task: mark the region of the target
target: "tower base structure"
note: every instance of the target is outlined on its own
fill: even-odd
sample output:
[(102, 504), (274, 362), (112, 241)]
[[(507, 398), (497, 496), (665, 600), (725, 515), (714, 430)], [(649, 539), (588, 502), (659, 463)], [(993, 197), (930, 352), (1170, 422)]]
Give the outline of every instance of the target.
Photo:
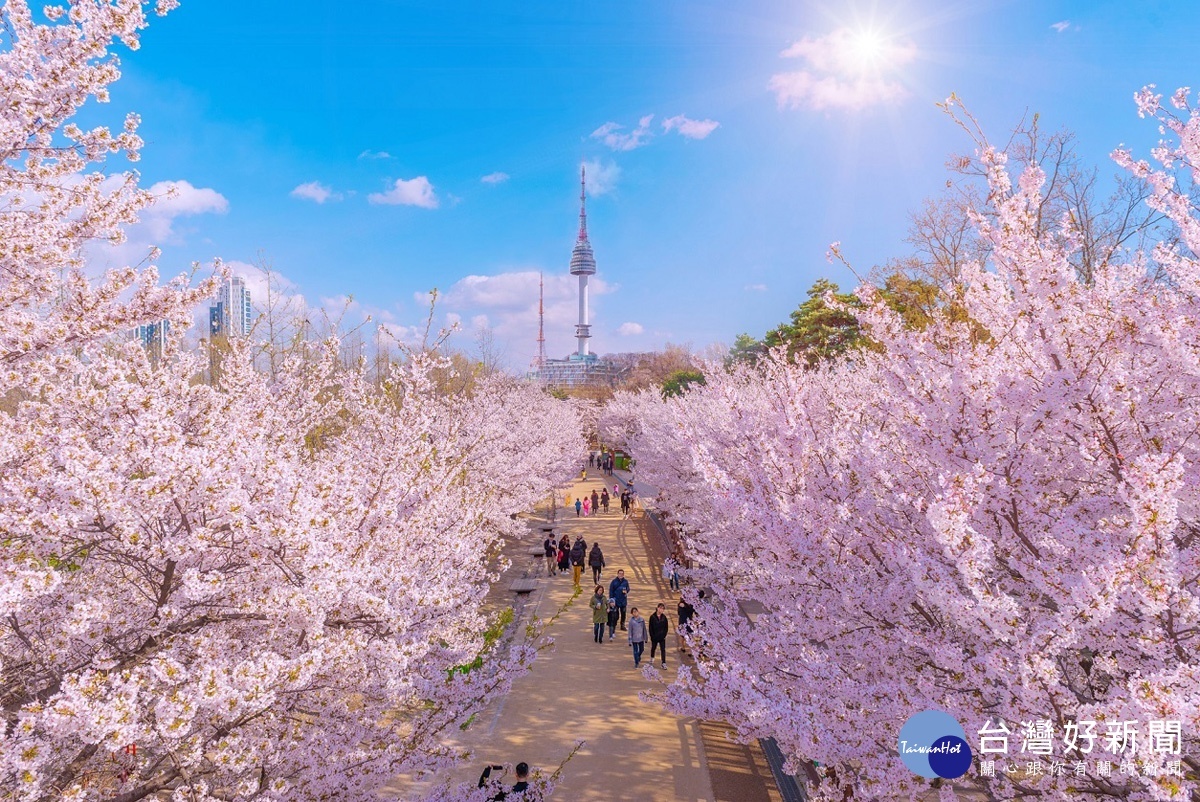
[(595, 354), (590, 353), (583, 356), (573, 352), (565, 359), (547, 359), (542, 367), (531, 374), (530, 378), (539, 383), (547, 386), (567, 388), (589, 386), (613, 386), (620, 379), (622, 371), (614, 364), (600, 358)]

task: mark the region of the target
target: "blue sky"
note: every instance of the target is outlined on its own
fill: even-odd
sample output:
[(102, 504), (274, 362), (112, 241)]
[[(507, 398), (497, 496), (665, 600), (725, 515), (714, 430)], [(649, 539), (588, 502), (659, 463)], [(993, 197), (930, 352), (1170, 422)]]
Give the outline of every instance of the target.
[[(265, 258), (312, 307), (353, 296), (355, 317), (368, 313), (403, 337), (423, 321), (422, 293), (439, 287), (438, 318), (463, 321), (457, 345), (469, 350), (474, 326), (492, 326), (511, 367), (525, 366), (535, 351), (537, 271), (547, 276), (547, 350), (558, 357), (573, 349), (574, 285), (566, 271), (576, 229), (579, 163), (588, 162), (595, 180), (588, 225), (599, 268), (593, 298), (593, 349), (601, 353), (656, 348), (668, 341), (702, 348), (745, 331), (758, 335), (785, 319), (817, 276), (854, 284), (846, 270), (824, 259), (835, 239), (860, 273), (906, 251), (907, 216), (946, 185), (946, 158), (972, 144), (933, 104), (955, 91), (998, 141), (1028, 112), (1039, 112), (1044, 129), (1073, 129), (1081, 157), (1112, 175), (1108, 152), (1125, 142), (1145, 157), (1157, 131), (1136, 115), (1131, 94), (1146, 82), (1168, 91), (1195, 81), (1192, 45), (1200, 31), (1200, 4), (1189, 2), (692, 2), (358, 3), (184, 1), (179, 9), (146, 30), (140, 51), (126, 54), (110, 106), (88, 112), (116, 119), (129, 109), (143, 115), (143, 186), (185, 182), (176, 198), (148, 212), (124, 248), (101, 257), (118, 262), (152, 241), (164, 248), (159, 264), (167, 276), (216, 256), (245, 266)], [(855, 73), (856, 55), (874, 62)]]

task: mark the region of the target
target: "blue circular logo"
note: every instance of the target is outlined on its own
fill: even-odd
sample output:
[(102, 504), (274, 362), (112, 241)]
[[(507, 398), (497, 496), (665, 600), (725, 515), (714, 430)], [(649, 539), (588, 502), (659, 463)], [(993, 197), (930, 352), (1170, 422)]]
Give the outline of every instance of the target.
[(942, 711), (927, 710), (911, 716), (901, 729), (898, 741), (898, 749), (905, 766), (915, 774), (931, 779), (937, 778), (954, 779), (964, 775), (972, 764), (973, 755), (966, 741), (966, 733), (954, 717)]

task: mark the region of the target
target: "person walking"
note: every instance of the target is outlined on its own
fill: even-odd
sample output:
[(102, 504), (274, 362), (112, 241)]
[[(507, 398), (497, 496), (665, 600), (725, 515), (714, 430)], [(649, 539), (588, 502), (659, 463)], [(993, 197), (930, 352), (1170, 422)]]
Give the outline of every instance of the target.
[(558, 557), (558, 545), (551, 531), (547, 533), (543, 545), (547, 571), (548, 576), (554, 576)]
[(600, 495), (600, 503), (606, 515), (609, 511), (610, 496), (606, 487)]
[(574, 504), (577, 518), (579, 517), (581, 512), (582, 506), (582, 501), (580, 498), (576, 498)]
[(609, 635), (609, 641), (613, 640), (614, 635), (618, 624), (619, 614), (615, 601), (610, 598), (608, 601), (607, 618), (608, 631)]
[(589, 452), (588, 460), (589, 468), (595, 466), (595, 452)]
[(595, 514), (598, 514), (600, 506), (600, 498), (598, 493), (594, 488), (590, 496), (591, 504), (591, 508)]
[(626, 630), (626, 608), (628, 601), (628, 594), (630, 590), (630, 586), (628, 581), (625, 577), (625, 573), (623, 569), (618, 571), (616, 576), (610, 584), (609, 591), (609, 597), (615, 600), (620, 613), (620, 630)]
[(664, 603), (659, 603), (655, 611), (648, 620), (648, 632), (651, 645), (650, 663), (654, 661), (656, 651), (660, 651), (661, 667), (667, 668), (665, 643), (669, 628), (669, 623), (665, 611)]
[(681, 597), (678, 603), (677, 612), (677, 637), (678, 647), (681, 652), (686, 651), (684, 636), (691, 633), (691, 620), (695, 613), (694, 607), (682, 597)]
[(577, 537), (571, 548), (570, 555), (570, 563), (572, 568), (573, 580), (573, 584), (577, 588), (581, 587), (581, 577), (584, 564), (587, 556), (586, 547), (586, 543), (582, 537)]
[(664, 561), (662, 570), (663, 578), (667, 580), (672, 591), (679, 591), (680, 588), (678, 574), (678, 564), (673, 557), (668, 556)]
[(588, 557), (588, 565), (592, 568), (593, 574), (593, 582), (599, 585), (602, 570), (605, 565), (604, 557), (599, 542), (593, 544)]
[(594, 594), (589, 601), (592, 612), (593, 632), (594, 642), (599, 643), (603, 642), (604, 629), (607, 622), (608, 612), (608, 600), (604, 595), (603, 585), (596, 584)]
[(590, 498), (585, 496), (582, 502), (582, 509), (583, 517), (588, 517), (592, 508), (591, 502)]
[(569, 567), (569, 563), (570, 541), (566, 533), (564, 533), (558, 544), (558, 567), (560, 573), (565, 573)]
[(620, 494), (620, 503), (622, 514), (627, 517), (629, 508), (629, 496), (627, 492), (623, 491)]
[(635, 668), (639, 667), (647, 636), (646, 621), (639, 615), (638, 608), (633, 607), (630, 612), (628, 631), (628, 641), (632, 647)]

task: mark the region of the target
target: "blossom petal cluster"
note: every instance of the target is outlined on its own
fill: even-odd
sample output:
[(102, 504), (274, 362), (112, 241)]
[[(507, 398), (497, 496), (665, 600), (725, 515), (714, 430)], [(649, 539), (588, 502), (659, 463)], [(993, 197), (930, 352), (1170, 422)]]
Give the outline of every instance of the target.
[[(273, 360), (270, 375), (254, 368), (257, 346), (243, 340), (209, 352), (186, 352), (179, 337), (197, 303), (211, 296), (217, 281), (160, 283), (154, 265), (90, 274), (80, 254), (90, 242), (116, 239), (153, 199), (137, 185), (136, 173), (106, 174), (99, 165), (114, 154), (138, 155), (137, 116), (128, 117), (120, 133), (75, 127), (71, 118), (89, 100), (104, 102), (118, 67), (111, 44), (135, 49), (149, 3), (132, 0), (79, 0), (35, 12), (21, 0), (2, 5), (0, 164), (0, 671), (0, 798), (25, 800), (160, 799), (365, 799), (397, 773), (442, 767), (459, 756), (445, 746), (444, 730), (463, 723), (533, 658), (533, 647), (497, 643), (483, 597), (497, 576), (503, 539), (526, 534), (516, 515), (546, 496), (584, 449), (576, 410), (536, 388), (496, 376), (451, 394), (438, 384), (446, 363), (418, 352), (378, 376), (344, 360), (337, 341), (296, 344)], [(170, 320), (171, 340), (152, 354), (127, 338), (129, 328)]]
[[(1086, 281), (1072, 265), (1079, 244), (1070, 219), (1048, 226), (1040, 218), (1045, 178), (1035, 164), (1013, 177), (1001, 152), (983, 150), (992, 207), (974, 219), (990, 256), (964, 270), (959, 283), (941, 288), (955, 308), (920, 327), (909, 326), (867, 285), (857, 292), (865, 307), (855, 312), (876, 346), (810, 370), (778, 354), (755, 368), (717, 371), (679, 397), (618, 395), (600, 423), (606, 440), (624, 443), (636, 454), (639, 478), (660, 489), (660, 505), (675, 518), (696, 566), (690, 582), (712, 592), (697, 604), (699, 658), (662, 696), (677, 711), (729, 721), (743, 738), (775, 737), (795, 770), (810, 769), (818, 798), (910, 799), (931, 790), (929, 782), (905, 770), (897, 755), (897, 732), (910, 715), (944, 709), (972, 733), (997, 720), (1019, 734), (1022, 722), (1047, 721), (1060, 734), (1069, 722), (1139, 722), (1142, 735), (1133, 774), (1104, 775), (1092, 754), (1083, 774), (970, 773), (959, 782), (998, 800), (1038, 794), (1155, 800), (1188, 798), (1195, 785), (1180, 774), (1141, 770), (1172, 757), (1194, 771), (1200, 732), (1200, 598), (1200, 403), (1200, 230), (1188, 194), (1200, 156), (1200, 117), (1172, 117), (1147, 93), (1138, 108), (1159, 118), (1174, 139), (1155, 150), (1156, 166), (1118, 156), (1150, 184), (1150, 202), (1173, 222), (1180, 238), (1093, 268)], [(1178, 755), (1155, 754), (1145, 737), (1147, 721), (1180, 721)]]

